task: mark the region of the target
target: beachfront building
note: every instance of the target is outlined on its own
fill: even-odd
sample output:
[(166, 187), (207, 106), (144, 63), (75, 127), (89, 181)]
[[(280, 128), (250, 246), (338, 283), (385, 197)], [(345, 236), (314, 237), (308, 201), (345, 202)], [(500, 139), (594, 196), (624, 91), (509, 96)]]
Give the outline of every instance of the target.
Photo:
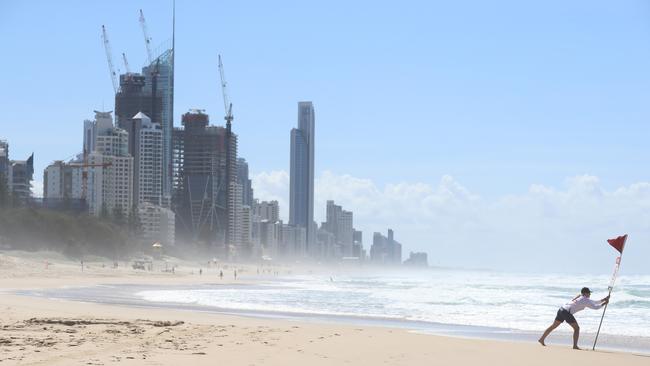
[(147, 202), (156, 205), (163, 205), (163, 189), (162, 191), (163, 177), (162, 169), (163, 161), (162, 130), (160, 124), (152, 122), (148, 116), (140, 112), (132, 118), (133, 125), (137, 125), (138, 135), (137, 144), (134, 149), (135, 150), (134, 161), (134, 186), (138, 189), (133, 191), (137, 194), (138, 204)]
[(340, 248), (341, 257), (350, 257), (354, 256), (354, 240), (353, 236), (354, 232), (353, 223), (353, 213), (350, 211), (343, 210), (342, 206), (335, 204), (333, 200), (328, 200), (326, 208), (326, 221), (321, 226), (321, 228), (328, 231), (333, 234), (336, 240), (336, 243)]
[(8, 169), (8, 181), (12, 196), (12, 201), (14, 205), (26, 205), (32, 202), (32, 198), (31, 183), (33, 179), (33, 153), (25, 160), (9, 160)]
[(10, 188), (8, 179), (9, 169), (9, 146), (6, 140), (0, 140), (0, 207), (4, 207), (10, 205)]
[(299, 259), (305, 256), (307, 245), (307, 238), (306, 229), (305, 227), (283, 224), (281, 225), (280, 242), (278, 246), (278, 256), (289, 259)]
[(43, 206), (50, 209), (61, 210), (69, 210), (79, 212), (87, 211), (88, 209), (86, 202), (83, 196), (83, 168), (80, 160), (78, 159), (67, 163), (60, 161), (55, 161), (44, 169), (43, 178)]
[(175, 213), (168, 208), (146, 202), (143, 202), (138, 205), (138, 215), (140, 222), (142, 233), (141, 241), (148, 247), (156, 242), (168, 247), (175, 245)]
[(252, 210), (252, 236), (251, 241), (258, 247), (258, 257), (277, 258), (279, 254), (278, 251), (282, 238), (282, 228), (283, 224), (279, 217), (279, 204), (277, 200), (269, 201), (264, 201), (254, 200)]
[(8, 142), (4, 140), (0, 140), (0, 177), (2, 177), (6, 180), (8, 176), (9, 160), (9, 147)]
[(289, 225), (301, 228), (304, 228), (306, 234), (305, 241), (308, 247), (313, 241), (313, 237), (315, 234), (315, 227), (313, 219), (314, 215), (314, 169), (315, 117), (314, 108), (312, 102), (298, 102), (298, 127), (291, 130), (290, 167), (290, 206)]
[(428, 257), (427, 253), (423, 252), (410, 252), (409, 258), (403, 262), (406, 265), (418, 267), (428, 267)]
[(353, 230), (353, 238), (352, 253), (352, 257), (356, 257), (360, 259), (361, 260), (365, 260), (366, 254), (366, 253), (363, 247), (363, 232), (358, 230)]
[(372, 262), (380, 264), (401, 264), (402, 260), (402, 245), (394, 239), (394, 233), (392, 229), (388, 229), (388, 236), (385, 236), (378, 232), (373, 233), (373, 243), (370, 252), (370, 257)]
[(94, 150), (87, 155), (87, 199), (90, 212), (95, 215), (109, 215), (119, 213), (126, 218), (133, 204), (133, 158), (128, 152), (128, 134), (126, 130), (114, 127), (111, 112), (101, 112), (95, 111), (96, 115), (93, 128), (95, 136)]

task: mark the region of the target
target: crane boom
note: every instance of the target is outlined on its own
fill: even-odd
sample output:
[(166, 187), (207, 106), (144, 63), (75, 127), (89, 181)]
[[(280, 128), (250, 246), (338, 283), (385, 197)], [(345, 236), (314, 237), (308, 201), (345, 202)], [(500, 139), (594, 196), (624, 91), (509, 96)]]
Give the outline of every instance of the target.
[(125, 53), (122, 53), (123, 60), (127, 74), (131, 74), (131, 71), (128, 63), (127, 58)]
[(146, 22), (143, 13), (142, 9), (140, 9), (140, 15), (139, 20), (143, 33), (149, 64), (153, 63), (153, 57), (151, 49), (151, 38), (149, 37)]
[(117, 95), (119, 85), (117, 81), (117, 74), (115, 73), (111, 54), (112, 54), (108, 38), (106, 29), (104, 25), (102, 25), (102, 37), (105, 49), (109, 70), (112, 83), (114, 91)]
[(232, 115), (232, 103), (229, 102), (227, 91), (227, 83), (225, 79), (224, 67), (222, 62), (221, 55), (218, 55), (218, 64), (220, 75), (223, 98), (225, 115), (225, 119), (229, 124), (234, 119)]

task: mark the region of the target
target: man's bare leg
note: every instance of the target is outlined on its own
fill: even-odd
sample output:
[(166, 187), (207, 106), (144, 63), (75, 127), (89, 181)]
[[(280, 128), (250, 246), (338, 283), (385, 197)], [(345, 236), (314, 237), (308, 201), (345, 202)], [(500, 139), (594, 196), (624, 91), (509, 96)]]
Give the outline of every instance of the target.
[(580, 329), (578, 324), (577, 322), (575, 323), (569, 323), (570, 326), (573, 327), (574, 331), (573, 338), (573, 349), (577, 349), (578, 351), (580, 348), (578, 346), (579, 333)]
[(542, 346), (545, 346), (545, 340), (548, 335), (556, 328), (561, 324), (561, 322), (556, 320), (555, 320), (553, 324), (546, 329), (542, 336), (538, 341)]

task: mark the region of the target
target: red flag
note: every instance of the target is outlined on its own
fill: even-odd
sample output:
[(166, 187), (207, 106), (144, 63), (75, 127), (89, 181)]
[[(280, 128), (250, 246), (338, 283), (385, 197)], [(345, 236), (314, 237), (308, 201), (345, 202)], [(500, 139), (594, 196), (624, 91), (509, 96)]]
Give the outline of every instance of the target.
[(622, 254), (627, 237), (627, 234), (626, 234), (613, 239), (608, 239), (607, 241), (608, 243)]

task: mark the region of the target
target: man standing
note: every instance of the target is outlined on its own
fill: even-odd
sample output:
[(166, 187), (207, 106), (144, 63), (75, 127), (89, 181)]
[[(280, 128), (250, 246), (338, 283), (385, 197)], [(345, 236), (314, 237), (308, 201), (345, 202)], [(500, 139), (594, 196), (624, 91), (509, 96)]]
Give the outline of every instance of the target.
[(573, 314), (574, 314), (588, 307), (592, 309), (599, 309), (610, 301), (608, 296), (598, 301), (591, 300), (590, 297), (591, 292), (589, 288), (585, 287), (581, 289), (581, 294), (577, 296), (570, 302), (561, 307), (558, 311), (555, 320), (552, 325), (547, 328), (542, 336), (538, 341), (541, 345), (545, 346), (545, 340), (548, 335), (563, 322), (565, 321), (574, 329), (573, 340), (573, 349), (579, 349), (578, 345), (579, 331), (580, 329), (576, 320)]

